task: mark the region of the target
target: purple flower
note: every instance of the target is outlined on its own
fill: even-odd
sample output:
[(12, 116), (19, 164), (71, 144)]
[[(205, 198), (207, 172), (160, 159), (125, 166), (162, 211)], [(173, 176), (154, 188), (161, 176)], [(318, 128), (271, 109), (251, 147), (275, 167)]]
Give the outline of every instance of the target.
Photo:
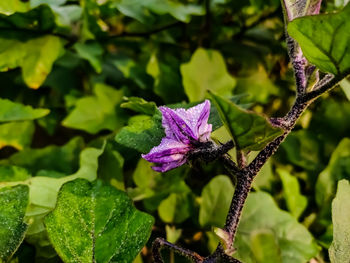
[(189, 152), (197, 147), (202, 143), (209, 141), (212, 129), (212, 125), (207, 123), (210, 112), (210, 103), (208, 99), (202, 103), (186, 110), (182, 108), (176, 109), (171, 109), (167, 107), (159, 107), (159, 109), (162, 113), (162, 125), (165, 130), (166, 137), (164, 137), (159, 145), (151, 149), (149, 153), (141, 156), (147, 161), (155, 163), (156, 165), (152, 167), (155, 171), (164, 172), (180, 166), (187, 162)]

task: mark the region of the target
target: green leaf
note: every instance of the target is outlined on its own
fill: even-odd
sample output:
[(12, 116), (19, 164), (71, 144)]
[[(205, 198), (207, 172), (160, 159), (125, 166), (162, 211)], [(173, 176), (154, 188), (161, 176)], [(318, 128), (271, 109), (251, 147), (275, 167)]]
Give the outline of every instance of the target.
[(273, 263), (282, 263), (281, 252), (280, 252), (278, 244), (273, 231), (269, 230), (263, 230), (261, 231), (257, 231), (251, 234), (252, 253), (254, 254), (254, 258), (256, 259), (256, 262)]
[(183, 79), (183, 84), (188, 97), (191, 102), (195, 101), (204, 100), (207, 90), (209, 90), (222, 95), (223, 96), (229, 96), (236, 83), (235, 79), (229, 74), (226, 68), (225, 62), (222, 56), (218, 51), (199, 48), (195, 52), (189, 62), (181, 65), (181, 72)]
[(340, 77), (344, 77), (350, 73), (350, 53), (348, 49), (350, 45), (350, 21), (348, 18), (350, 14), (350, 5), (348, 4), (342, 11), (336, 13), (298, 18), (289, 23), (288, 28), (288, 32), (299, 44), (306, 58), (313, 64), (323, 71), (331, 73)]
[(199, 216), (199, 222), (201, 226), (210, 226), (223, 227), (230, 205), (234, 192), (234, 188), (231, 181), (229, 177), (222, 175), (220, 175), (213, 178), (202, 190), (200, 207)]
[(320, 169), (321, 162), (320, 158), (320, 147), (319, 142), (316, 135), (312, 131), (303, 129), (305, 130), (300, 130), (291, 132), (282, 145), (282, 149), (285, 150), (288, 161), (307, 170), (313, 171), (316, 170), (316, 171)]
[(150, 14), (150, 11), (160, 15), (169, 14), (178, 20), (185, 22), (190, 22), (191, 16), (194, 15), (204, 15), (204, 10), (201, 6), (191, 5), (190, 4), (186, 5), (181, 3), (182, 2), (167, 0), (150, 0), (141, 2), (137, 0), (119, 0), (114, 4), (119, 11), (125, 15), (134, 18), (142, 23), (149, 24), (154, 21), (155, 18)]
[[(35, 8), (29, 10), (29, 3), (27, 3), (27, 9), (22, 12), (17, 12), (10, 15), (6, 15), (0, 14), (0, 25), (3, 30), (0, 35), (6, 39), (13, 39), (14, 43), (20, 44), (14, 39), (25, 41), (23, 43), (29, 40), (35, 40), (33, 39), (39, 36), (35, 34), (35, 31), (39, 31), (43, 32), (42, 37), (44, 33), (53, 31), (57, 27), (55, 23), (55, 15), (50, 7), (46, 5), (41, 5)], [(14, 0), (9, 0), (8, 2), (14, 2)], [(40, 23), (37, 22), (40, 21)]]
[(25, 169), (21, 167), (15, 166), (11, 166), (5, 165), (7, 166), (0, 166), (0, 182), (9, 182), (24, 181), (30, 178), (31, 176), (29, 172)]
[(46, 36), (37, 38), (22, 42), (12, 39), (0, 39), (0, 71), (6, 71), (18, 67), (22, 67), (22, 75), (25, 82), (30, 88), (36, 89), (40, 87), (46, 79), (47, 75), (51, 72), (52, 66), (56, 59), (62, 55), (64, 51), (64, 41), (55, 36), (48, 35)]
[(340, 7), (342, 7), (346, 6), (349, 1), (350, 0), (335, 0), (334, 5), (335, 3), (335, 6), (339, 8)]
[(343, 79), (339, 84), (341, 87), (347, 99), (350, 101), (350, 81), (346, 79)]
[(79, 56), (87, 60), (95, 70), (98, 74), (102, 72), (102, 59), (103, 51), (104, 51), (101, 46), (97, 43), (95, 42), (91, 42), (93, 43), (78, 43), (74, 45), (74, 47), (77, 52)]
[(31, 121), (25, 121), (21, 122), (13, 122), (2, 124), (0, 124), (0, 149), (6, 146), (11, 146), (17, 149), (18, 150), (29, 147), (32, 141), (32, 137), (34, 133), (35, 127), (33, 122)]
[(255, 102), (259, 102), (265, 104), (270, 102), (270, 96), (279, 94), (279, 89), (274, 83), (262, 65), (258, 65), (257, 70), (253, 72), (246, 76), (241, 76), (237, 78), (237, 85), (234, 90), (234, 94), (248, 94), (247, 98), (242, 101), (257, 103)]
[(290, 174), (287, 170), (277, 169), (277, 172), (280, 176), (282, 182), (283, 188), (283, 194), (289, 211), (291, 211), (291, 214), (298, 219), (307, 206), (307, 198), (300, 193), (300, 187), (297, 178)]
[(114, 186), (120, 190), (125, 190), (124, 183), (123, 169), (124, 161), (123, 156), (119, 152), (114, 149), (117, 147), (113, 147), (112, 143), (108, 143), (104, 152), (99, 158), (98, 174), (98, 178), (104, 180)]
[(163, 99), (166, 103), (175, 103), (181, 101), (185, 98), (185, 94), (181, 82), (181, 76), (179, 70), (180, 64), (180, 60), (172, 55), (162, 56), (162, 53), (158, 52), (158, 55), (155, 53), (152, 54), (149, 60), (146, 68), (146, 72), (154, 78), (154, 92)]
[(57, 252), (64, 262), (132, 262), (149, 238), (154, 219), (149, 215), (139, 211), (134, 208), (131, 201), (126, 194), (112, 187), (103, 185), (101, 182), (90, 183), (85, 180), (75, 180), (64, 185), (60, 191), (56, 208), (45, 219), (45, 224), (50, 239)]
[(210, 93), (211, 100), (212, 100), (219, 112), (221, 118), (225, 126), (226, 127), (235, 143), (236, 147), (240, 150), (253, 150), (257, 151), (262, 149), (266, 144), (270, 142), (275, 138), (283, 134), (283, 130), (272, 126), (266, 118), (253, 112), (242, 109), (230, 101), (212, 93)]
[(145, 115), (138, 115), (133, 117), (129, 119), (128, 126), (122, 128), (120, 132), (116, 136), (116, 141), (121, 144), (128, 147), (136, 150), (140, 152), (146, 153), (150, 151), (150, 149), (159, 144), (161, 140), (165, 135), (164, 130), (161, 125), (161, 115), (159, 111), (152, 117)]
[(63, 120), (62, 124), (67, 127), (86, 131), (92, 134), (95, 134), (102, 130), (109, 130), (113, 131), (122, 127), (124, 123), (124, 113), (117, 108), (122, 101), (122, 91), (114, 89), (112, 87), (99, 83), (94, 86), (94, 96), (87, 96), (80, 99), (76, 102), (76, 106), (70, 114)]
[(25, 106), (22, 104), (13, 102), (9, 100), (0, 98), (0, 122), (17, 121), (32, 120), (46, 116), (50, 111), (47, 109), (34, 109), (30, 106)]
[(21, 0), (9, 0), (5, 1), (1, 1), (0, 6), (0, 12), (1, 14), (10, 15), (16, 12), (26, 12), (29, 8), (29, 3), (22, 2)]
[(68, 26), (68, 27), (74, 22), (75, 22), (81, 18), (82, 12), (82, 8), (80, 7), (81, 6), (69, 4), (71, 5), (63, 5), (68, 1), (66, 0), (30, 0), (30, 4), (32, 8), (39, 6), (39, 8), (45, 6), (45, 4), (49, 6), (54, 13), (56, 14), (55, 19), (56, 24), (63, 26)]
[(191, 196), (187, 193), (175, 194), (177, 193), (171, 193), (168, 198), (164, 199), (160, 204), (158, 208), (158, 212), (161, 219), (166, 223), (181, 223), (183, 222), (191, 216), (192, 211)]
[(147, 208), (152, 211), (156, 210), (162, 201), (166, 198), (172, 193), (181, 194), (186, 194), (191, 192), (191, 190), (186, 184), (183, 179), (184, 169), (180, 168), (170, 171), (164, 174), (161, 174), (151, 169), (152, 164), (141, 158), (138, 162), (133, 174), (133, 180), (137, 187), (132, 189), (130, 187), (128, 190), (128, 194), (136, 201), (140, 200), (144, 200), (144, 203)]
[(98, 159), (104, 151), (104, 145), (101, 149), (91, 148), (86, 148), (81, 152), (80, 159), (80, 166), (79, 170), (75, 173), (71, 175), (59, 178), (55, 178), (39, 176), (32, 177), (29, 181), (30, 189), (30, 204), (39, 206), (51, 209), (55, 207), (58, 192), (60, 188), (64, 183), (80, 178), (86, 179), (92, 181), (97, 178), (98, 164)]
[(264, 190), (268, 192), (272, 191), (274, 187), (274, 173), (275, 175), (272, 165), (272, 161), (271, 159), (267, 161), (254, 179), (253, 183), (252, 185), (255, 190)]
[(18, 248), (22, 242), (24, 238), (25, 233), (27, 229), (27, 224), (23, 222), (25, 212), (27, 207), (28, 201), (28, 186), (22, 185), (17, 186), (0, 188), (0, 262), (7, 262)]
[(166, 236), (167, 240), (168, 241), (174, 244), (176, 243), (181, 236), (182, 234), (182, 229), (176, 229), (175, 226), (171, 226), (167, 225), (165, 227), (166, 232)]
[(316, 197), (316, 202), (321, 210), (320, 212), (319, 219), (325, 219), (329, 222), (331, 215), (330, 217), (331, 203), (333, 198), (334, 198), (338, 181), (342, 179), (346, 179), (350, 178), (350, 139), (345, 137), (339, 144), (332, 154), (331, 158), (327, 167), (322, 171), (318, 177), (315, 188)]
[[(33, 244), (41, 246), (48, 245), (44, 241), (39, 244), (35, 241), (39, 239), (43, 240), (47, 239), (43, 222), (44, 216), (54, 208), (56, 204), (57, 196), (59, 190), (64, 183), (80, 178), (86, 179), (92, 181), (97, 178), (98, 164), (98, 159), (104, 151), (104, 144), (101, 149), (91, 148), (87, 148), (82, 151), (80, 157), (80, 167), (77, 172), (69, 176), (65, 176), (57, 178), (53, 176), (48, 177), (42, 176), (35, 176), (24, 181), (8, 182), (0, 183), (0, 186), (4, 186), (20, 184), (26, 184), (30, 187), (29, 196), (29, 206), (26, 212), (26, 216), (31, 222), (27, 232), (27, 237), (28, 241), (33, 240)], [(51, 174), (47, 171), (47, 175)], [(50, 172), (55, 174), (58, 172)]]
[[(263, 192), (250, 193), (243, 209), (241, 221), (239, 225), (235, 243), (236, 252), (233, 256), (246, 263), (261, 262), (275, 262), (273, 261), (256, 261), (260, 258), (256, 246), (256, 239), (262, 238), (255, 234), (264, 232), (273, 233), (276, 244), (270, 244), (269, 253), (276, 255), (280, 254), (283, 263), (306, 262), (318, 254), (318, 247), (312, 236), (304, 226), (297, 222), (295, 218), (287, 212), (280, 210), (270, 195)], [(271, 243), (272, 236), (267, 237)]]
[(350, 186), (349, 181), (345, 180), (339, 180), (338, 185), (337, 193), (332, 203), (332, 210), (333, 232), (333, 239), (329, 252), (330, 259), (332, 263), (337, 263), (350, 262), (350, 253), (349, 249), (350, 245), (350, 224), (349, 220), (350, 216), (350, 206), (349, 202), (350, 198)]
[(141, 98), (137, 97), (124, 97), (124, 100), (126, 100), (126, 102), (124, 102), (119, 106), (122, 108), (126, 108), (142, 114), (151, 115), (151, 116), (155, 114), (157, 111), (157, 107), (155, 103), (153, 102), (148, 102), (145, 100)]
[(75, 137), (62, 147), (54, 145), (39, 149), (25, 149), (22, 151), (14, 154), (8, 159), (3, 163), (25, 167), (34, 174), (41, 170), (54, 170), (61, 173), (70, 174), (76, 171), (79, 167), (79, 154), (83, 147), (83, 139), (80, 137)]

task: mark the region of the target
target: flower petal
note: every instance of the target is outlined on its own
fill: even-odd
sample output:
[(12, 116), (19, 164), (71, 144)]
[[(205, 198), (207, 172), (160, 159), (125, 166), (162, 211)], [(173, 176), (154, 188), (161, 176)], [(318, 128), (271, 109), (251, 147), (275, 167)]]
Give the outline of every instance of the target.
[(168, 138), (163, 138), (161, 142), (158, 146), (152, 148), (150, 152), (147, 154), (143, 154), (141, 157), (150, 162), (161, 164), (165, 164), (166, 163), (182, 161), (185, 157), (185, 156), (190, 149), (190, 146), (176, 140)]
[(162, 126), (164, 127), (166, 136), (169, 138), (179, 141), (183, 142), (184, 144), (188, 144), (193, 140), (197, 140), (198, 138), (193, 132), (191, 128), (187, 123), (182, 117), (178, 115), (176, 111), (164, 106), (163, 107), (159, 107), (159, 109), (162, 113), (163, 118), (162, 119)]
[(181, 118), (185, 121), (192, 131), (196, 140), (204, 141), (208, 141), (210, 138), (210, 134), (212, 130), (212, 125), (207, 123), (209, 122), (208, 121), (210, 113), (210, 100), (206, 100), (202, 103), (197, 105), (186, 110), (182, 109), (177, 109), (175, 110), (176, 112), (179, 116)]
[(165, 172), (178, 167), (182, 165), (186, 162), (186, 159), (185, 159), (175, 162), (166, 163), (158, 165), (152, 167), (152, 169), (158, 172)]

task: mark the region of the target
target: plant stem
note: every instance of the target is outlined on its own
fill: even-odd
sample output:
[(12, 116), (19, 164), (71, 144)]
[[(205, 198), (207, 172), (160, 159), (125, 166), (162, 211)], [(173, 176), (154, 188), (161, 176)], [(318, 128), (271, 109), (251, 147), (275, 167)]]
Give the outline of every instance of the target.
[(153, 243), (152, 247), (152, 251), (153, 257), (155, 263), (163, 263), (163, 261), (161, 255), (161, 251), (163, 248), (167, 248), (191, 260), (196, 263), (200, 263), (203, 262), (203, 258), (201, 256), (194, 252), (190, 250), (179, 247), (161, 238), (157, 238)]
[[(248, 166), (238, 167), (236, 165), (228, 156), (224, 155), (221, 158), (226, 167), (228, 167), (229, 172), (237, 176), (237, 182), (235, 191), (232, 200), (224, 229), (232, 239), (232, 245), (233, 247), (235, 237), (240, 219), (242, 210), (248, 195), (250, 191), (253, 180), (263, 166), (268, 160), (277, 150), (281, 144), (291, 131), (302, 114), (313, 101), (321, 95), (335, 87), (343, 77), (334, 77), (327, 74), (315, 87), (313, 91), (307, 93), (301, 94), (297, 92), (297, 96), (295, 101), (289, 112), (282, 118), (283, 122), (284, 133), (268, 144), (255, 158)], [(224, 262), (228, 262), (239, 263), (240, 261), (231, 257), (225, 253), (221, 245), (219, 245), (214, 253), (207, 258), (203, 258), (194, 252), (176, 246), (162, 239), (157, 238), (153, 245), (153, 252), (155, 263), (162, 263), (160, 252), (160, 248), (167, 247), (192, 260), (196, 263), (211, 263), (218, 262), (218, 260), (224, 260)]]

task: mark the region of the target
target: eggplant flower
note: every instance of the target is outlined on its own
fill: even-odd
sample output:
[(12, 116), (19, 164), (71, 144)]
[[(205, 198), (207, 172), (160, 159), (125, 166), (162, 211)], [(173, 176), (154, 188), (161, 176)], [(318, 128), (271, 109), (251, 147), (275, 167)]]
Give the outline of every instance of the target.
[(164, 137), (159, 145), (151, 149), (149, 153), (141, 156), (146, 160), (155, 163), (153, 170), (160, 172), (164, 172), (173, 169), (182, 165), (188, 161), (189, 153), (202, 144), (209, 141), (212, 129), (212, 125), (208, 123), (210, 111), (210, 104), (209, 100), (205, 100), (204, 102), (188, 109), (179, 108), (177, 109), (171, 109), (167, 107), (158, 107), (162, 114), (162, 125), (165, 130), (166, 137)]

